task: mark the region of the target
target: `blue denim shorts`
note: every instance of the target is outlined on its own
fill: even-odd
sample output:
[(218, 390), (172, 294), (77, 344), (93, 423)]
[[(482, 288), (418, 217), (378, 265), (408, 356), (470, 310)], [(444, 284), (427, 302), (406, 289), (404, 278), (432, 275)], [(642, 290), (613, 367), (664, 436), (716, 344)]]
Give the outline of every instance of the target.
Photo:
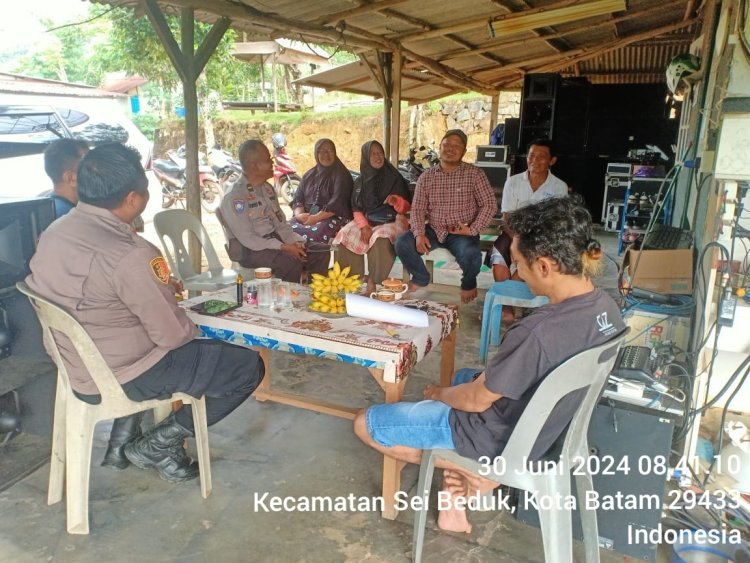
[[(398, 445), (421, 449), (432, 449), (436, 448), (455, 449), (449, 419), (450, 407), (441, 401), (425, 400), (418, 402), (404, 402), (375, 405), (368, 408), (365, 416), (368, 432), (375, 442), (386, 447), (392, 447)], [(465, 368), (455, 373), (452, 385), (470, 382), (480, 370)]]

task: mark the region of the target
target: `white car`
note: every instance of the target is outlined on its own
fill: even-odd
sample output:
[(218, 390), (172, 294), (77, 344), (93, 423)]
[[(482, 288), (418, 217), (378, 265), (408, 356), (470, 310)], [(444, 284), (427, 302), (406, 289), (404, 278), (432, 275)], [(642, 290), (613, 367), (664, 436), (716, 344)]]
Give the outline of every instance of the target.
[[(35, 197), (53, 187), (44, 170), (43, 151), (50, 142), (63, 137), (83, 139), (92, 147), (105, 142), (121, 142), (138, 150), (143, 166), (149, 171), (151, 167), (152, 144), (128, 118), (115, 112), (106, 115), (90, 114), (74, 109), (44, 106), (0, 105), (0, 198), (26, 198)], [(161, 187), (149, 172), (149, 190), (151, 198), (143, 220), (150, 221), (155, 213), (161, 210)]]

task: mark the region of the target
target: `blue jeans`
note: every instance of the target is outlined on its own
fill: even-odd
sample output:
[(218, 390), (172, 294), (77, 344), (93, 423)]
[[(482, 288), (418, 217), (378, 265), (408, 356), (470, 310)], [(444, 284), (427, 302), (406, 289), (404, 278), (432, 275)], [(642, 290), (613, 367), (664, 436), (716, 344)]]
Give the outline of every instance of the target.
[[(480, 271), (482, 263), (479, 236), (458, 235), (448, 234), (446, 238), (442, 243), (438, 241), (434, 230), (427, 224), (425, 232), (432, 249), (439, 248), (446, 248), (455, 258), (462, 270), (461, 289), (466, 290), (476, 289), (477, 285), (476, 278)], [(416, 241), (412, 231), (407, 231), (398, 237), (395, 244), (395, 250), (402, 263), (411, 274), (411, 281), (416, 285), (424, 287), (428, 285), (430, 281), (429, 273), (422, 259), (416, 248)]]
[[(441, 401), (425, 400), (416, 403), (408, 402), (374, 405), (368, 408), (365, 415), (368, 432), (375, 442), (386, 447), (392, 447), (398, 445), (421, 449), (455, 449), (449, 418), (451, 408)], [(457, 371), (452, 382), (453, 386), (472, 381), (482, 370), (471, 368), (464, 368)]]

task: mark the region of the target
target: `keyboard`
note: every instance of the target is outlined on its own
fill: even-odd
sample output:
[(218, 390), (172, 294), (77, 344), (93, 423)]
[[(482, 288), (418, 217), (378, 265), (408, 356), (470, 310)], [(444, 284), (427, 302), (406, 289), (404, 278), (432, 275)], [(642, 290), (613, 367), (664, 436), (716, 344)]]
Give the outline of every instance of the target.
[(657, 223), (653, 227), (652, 231), (646, 235), (643, 245), (643, 249), (648, 250), (663, 250), (686, 249), (692, 247), (693, 238), (691, 231)]

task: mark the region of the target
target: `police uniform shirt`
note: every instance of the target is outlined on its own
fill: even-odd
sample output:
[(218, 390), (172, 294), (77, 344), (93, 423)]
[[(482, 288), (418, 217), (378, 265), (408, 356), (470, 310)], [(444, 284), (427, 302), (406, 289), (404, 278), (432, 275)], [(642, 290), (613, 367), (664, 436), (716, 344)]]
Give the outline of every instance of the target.
[[(134, 379), (154, 365), (170, 351), (190, 342), (199, 332), (176, 302), (173, 288), (169, 282), (169, 268), (157, 248), (133, 232), (131, 228), (108, 210), (80, 202), (76, 208), (50, 226), (41, 236), (37, 251), (30, 263), (31, 274), (26, 281), (32, 289), (62, 307), (80, 322), (95, 344), (121, 384)], [(59, 343), (74, 391), (90, 395), (99, 392), (68, 339), (62, 338)]]
[(303, 237), (293, 232), (282, 211), (273, 188), (267, 181), (256, 187), (249, 184), (247, 179), (243, 174), (232, 186), (229, 192), (224, 195), (221, 205), (221, 213), (228, 228), (241, 245), (251, 250), (258, 250), (280, 249), (281, 245), (304, 241)]

